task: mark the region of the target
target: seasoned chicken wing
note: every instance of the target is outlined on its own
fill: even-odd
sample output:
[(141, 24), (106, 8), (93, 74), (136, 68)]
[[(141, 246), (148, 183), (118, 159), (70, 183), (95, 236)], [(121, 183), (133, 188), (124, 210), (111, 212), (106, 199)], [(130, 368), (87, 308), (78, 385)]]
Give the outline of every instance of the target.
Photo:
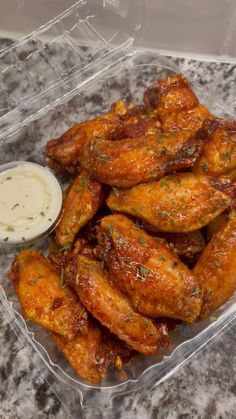
[(214, 119), (214, 117), (204, 106), (200, 104), (196, 95), (191, 89), (187, 80), (183, 75), (179, 74), (158, 80), (155, 85), (148, 88), (144, 94), (144, 103), (152, 109), (155, 109), (157, 115), (161, 121), (162, 131), (165, 132), (185, 130), (192, 131), (193, 134), (200, 128), (205, 120)]
[(227, 223), (222, 226), (213, 236), (195, 267), (194, 270), (194, 274), (198, 277), (200, 286), (203, 290), (203, 304), (200, 317), (203, 318), (207, 317), (210, 313), (225, 303), (232, 295), (236, 288), (236, 260), (235, 256), (236, 252), (236, 212), (232, 212)]
[(78, 168), (78, 157), (84, 145), (85, 144), (93, 139), (108, 139), (115, 132), (121, 129), (121, 116), (127, 114), (127, 106), (121, 101), (112, 105), (110, 112), (95, 118), (91, 120), (80, 123), (71, 128), (60, 137), (58, 139), (54, 139), (48, 142), (46, 149), (47, 162), (49, 166), (57, 170), (63, 168), (73, 173)]
[(69, 284), (79, 296), (88, 311), (113, 333), (123, 340), (134, 349), (144, 354), (148, 355), (156, 353), (159, 347), (167, 344), (167, 330), (164, 324), (155, 325), (153, 321), (147, 317), (136, 313), (131, 306), (129, 301), (114, 285), (109, 277), (107, 272), (101, 267), (101, 263), (87, 258), (83, 256), (78, 255), (67, 268), (67, 280)]
[(76, 235), (79, 231), (93, 216), (97, 211), (103, 199), (103, 192), (102, 185), (95, 180), (91, 178), (89, 174), (83, 171), (74, 180), (64, 201), (62, 211), (62, 216), (58, 225), (55, 231), (57, 243), (61, 246), (66, 246), (71, 245)]
[(125, 344), (114, 337), (109, 332), (104, 330), (99, 324), (92, 319), (89, 319), (88, 324), (88, 330), (86, 334), (80, 335), (70, 341), (57, 334), (53, 334), (54, 341), (58, 347), (64, 354), (76, 372), (84, 378), (96, 384), (98, 384), (105, 375), (106, 369), (109, 365), (114, 365), (120, 368), (123, 361), (126, 362), (131, 356), (131, 351)]
[(156, 240), (145, 232), (143, 230), (137, 229), (137, 225), (130, 220), (125, 216), (116, 214), (108, 216), (102, 219), (99, 234), (99, 245), (97, 251), (99, 257), (103, 259), (108, 270), (114, 281), (122, 291), (128, 294), (134, 308), (140, 312), (153, 317), (169, 317), (182, 320), (190, 323), (194, 322), (199, 315), (201, 307), (200, 291), (197, 280), (188, 269), (168, 247), (163, 241)]
[(11, 271), (8, 276), (13, 280), (17, 295), (25, 318), (63, 336), (67, 339), (72, 339), (76, 337), (78, 333), (84, 333), (87, 329), (87, 313), (85, 309), (74, 292), (64, 285), (57, 272), (46, 258), (37, 251), (32, 249), (25, 249), (20, 252), (13, 263)]
[(79, 159), (81, 166), (85, 168), (90, 174), (100, 182), (119, 187), (130, 187), (139, 183), (161, 178), (165, 174), (175, 170), (187, 168), (192, 166), (199, 155), (202, 145), (201, 141), (193, 139), (188, 132), (179, 132), (177, 133), (149, 135), (132, 139), (122, 140), (118, 142), (110, 141), (96, 140), (86, 145), (80, 155)]
[(165, 177), (157, 182), (153, 182), (137, 185), (130, 189), (126, 190), (113, 190), (110, 194), (107, 203), (110, 209), (126, 213), (142, 219), (154, 226), (161, 231), (172, 232), (186, 232), (196, 230), (206, 225), (231, 205), (231, 198), (226, 195), (222, 192), (215, 189), (207, 178), (197, 176), (192, 173), (181, 173), (174, 175)]
[[(194, 168), (195, 173), (200, 173), (205, 175), (218, 177), (222, 175), (228, 175), (236, 169), (236, 121), (216, 119), (215, 121), (206, 121), (198, 134), (198, 138), (203, 137), (207, 138), (204, 144), (199, 158), (196, 162)], [(236, 178), (236, 173), (234, 175)]]

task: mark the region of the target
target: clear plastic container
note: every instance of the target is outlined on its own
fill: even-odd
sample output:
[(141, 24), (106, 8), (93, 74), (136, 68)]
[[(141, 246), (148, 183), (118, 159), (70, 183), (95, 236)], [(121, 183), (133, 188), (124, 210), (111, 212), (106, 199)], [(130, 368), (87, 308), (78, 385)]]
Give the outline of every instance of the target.
[[(56, 137), (74, 124), (106, 111), (114, 101), (121, 99), (131, 102), (141, 103), (144, 89), (156, 79), (178, 72), (178, 68), (174, 66), (165, 58), (154, 51), (139, 51), (136, 47), (139, 38), (142, 34), (145, 11), (145, 2), (132, 0), (105, 0), (96, 2), (90, 1), (80, 1), (58, 17), (27, 37), (1, 52), (0, 69), (0, 164), (15, 160), (28, 160), (44, 165), (44, 148), (48, 140)], [(179, 325), (170, 334), (170, 345), (168, 349), (160, 352), (156, 356), (135, 358), (126, 365), (123, 374), (118, 371), (111, 370), (99, 386), (93, 386), (75, 374), (66, 359), (56, 348), (47, 331), (35, 325), (24, 321), (13, 287), (6, 275), (16, 250), (2, 245), (0, 251), (1, 278), (0, 283), (0, 308), (21, 340), (28, 341), (37, 353), (47, 368), (55, 387), (60, 387), (65, 393), (73, 388), (84, 408), (92, 403), (98, 406), (111, 405), (113, 397), (145, 387), (157, 385), (169, 376), (213, 339), (216, 334), (221, 332), (233, 322), (236, 316), (235, 295), (222, 307), (214, 313), (214, 317), (193, 325)], [(202, 90), (197, 84), (193, 86), (201, 101), (214, 113), (219, 116), (234, 116), (221, 100), (213, 96), (217, 86), (217, 79), (211, 86), (211, 91)], [(100, 16), (116, 23), (109, 34), (95, 13), (98, 7)], [(43, 251), (47, 249), (49, 239), (45, 238), (37, 246)]]

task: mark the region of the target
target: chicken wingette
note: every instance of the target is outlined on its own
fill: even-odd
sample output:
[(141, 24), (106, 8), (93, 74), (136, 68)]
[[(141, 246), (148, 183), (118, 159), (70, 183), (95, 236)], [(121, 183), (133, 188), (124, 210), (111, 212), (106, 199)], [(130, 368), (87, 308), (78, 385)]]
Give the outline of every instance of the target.
[(13, 281), (16, 291), (25, 319), (30, 320), (54, 332), (63, 336), (67, 339), (74, 339), (80, 333), (85, 333), (87, 330), (87, 312), (75, 293), (65, 285), (56, 270), (46, 258), (36, 250), (30, 249), (25, 249), (20, 252), (13, 263), (9, 276)]
[(143, 106), (136, 106), (132, 105), (126, 106), (124, 102), (118, 101), (112, 105), (110, 112), (97, 117), (91, 120), (83, 122), (74, 126), (57, 139), (54, 139), (48, 142), (46, 149), (47, 162), (50, 167), (59, 172), (67, 171), (71, 173), (77, 173), (79, 169), (79, 155), (85, 144), (95, 139), (112, 140), (119, 140), (125, 138), (133, 138), (139, 136), (150, 134), (154, 134), (160, 131), (160, 123), (155, 114)]
[(107, 203), (111, 210), (126, 213), (142, 219), (155, 227), (160, 231), (173, 232), (187, 232), (199, 229), (206, 225), (226, 209), (229, 207), (232, 201), (230, 197), (212, 186), (209, 179), (201, 176), (197, 176), (192, 173), (182, 173), (164, 177), (160, 181), (141, 184), (137, 185), (130, 189), (122, 190), (113, 189), (108, 198)]
[(118, 187), (131, 187), (136, 184), (159, 179), (166, 174), (174, 171), (191, 167), (200, 154), (203, 141), (194, 139), (187, 131), (183, 132), (165, 134), (161, 133), (154, 135), (148, 135), (132, 139), (119, 140), (119, 142), (99, 140), (86, 144), (80, 154), (79, 161), (82, 167), (88, 171), (92, 177), (103, 183)]
[(205, 120), (209, 120), (214, 119), (214, 116), (208, 111), (206, 107), (200, 104), (196, 94), (192, 91), (186, 78), (182, 75), (178, 74), (157, 81), (154, 85), (149, 87), (144, 94), (144, 102), (150, 109), (155, 110), (156, 114), (161, 122), (162, 131), (166, 132), (186, 130), (190, 131), (194, 134), (201, 127)]
[(88, 330), (86, 334), (80, 335), (70, 341), (57, 334), (53, 334), (53, 338), (57, 346), (64, 354), (74, 369), (79, 375), (93, 383), (98, 384), (104, 376), (109, 365), (113, 365), (119, 368), (122, 366), (122, 361), (126, 362), (131, 356), (131, 351), (125, 344), (99, 325), (95, 320), (89, 318), (88, 325)]
[(203, 303), (200, 316), (201, 318), (205, 318), (213, 311), (225, 303), (232, 295), (236, 288), (236, 260), (235, 256), (236, 252), (236, 212), (231, 212), (229, 219), (212, 237), (205, 250), (194, 268), (194, 275), (198, 278), (199, 284), (203, 291)]
[(64, 200), (62, 210), (62, 215), (58, 225), (55, 231), (57, 243), (62, 247), (71, 245), (76, 235), (79, 231), (94, 215), (97, 211), (103, 199), (103, 192), (102, 185), (95, 180), (91, 178), (89, 174), (83, 171), (73, 180), (73, 181), (69, 190)]
[(97, 254), (104, 262), (114, 282), (120, 289), (120, 290), (128, 295), (133, 306), (138, 311), (152, 317), (170, 317), (192, 323), (198, 318), (201, 307), (201, 294), (197, 279), (168, 247), (162, 240), (156, 240), (141, 229), (134, 223), (125, 216), (117, 214), (108, 216), (102, 219), (98, 235), (99, 244), (97, 250)]
[(107, 271), (102, 268), (101, 263), (79, 255), (72, 260), (66, 270), (66, 278), (68, 283), (77, 294), (84, 305), (90, 313), (113, 333), (126, 342), (131, 347), (139, 352), (148, 355), (154, 354), (158, 351), (159, 347), (167, 344), (167, 330), (164, 324), (157, 325), (149, 318), (141, 314), (136, 313), (132, 307), (127, 297), (120, 292), (114, 285), (108, 275)]

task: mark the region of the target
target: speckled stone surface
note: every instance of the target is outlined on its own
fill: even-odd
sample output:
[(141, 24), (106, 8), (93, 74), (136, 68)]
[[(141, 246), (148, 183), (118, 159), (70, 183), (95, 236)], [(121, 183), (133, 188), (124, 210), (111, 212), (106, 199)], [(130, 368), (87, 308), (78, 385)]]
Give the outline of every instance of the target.
[[(227, 328), (223, 336), (217, 336), (211, 345), (206, 348), (186, 365), (180, 368), (167, 380), (155, 388), (140, 391), (131, 395), (121, 396), (115, 400), (111, 409), (100, 410), (95, 402), (95, 407), (89, 407), (82, 411), (80, 407), (78, 398), (69, 387), (64, 386), (53, 380), (46, 370), (39, 357), (24, 340), (20, 341), (16, 336), (7, 322), (0, 311), (0, 419), (39, 419), (48, 418), (65, 419), (70, 417), (91, 419), (102, 418), (147, 419), (223, 418), (236, 419), (236, 365), (235, 342), (236, 324), (231, 328)], [(231, 64), (203, 62), (193, 60), (170, 58), (171, 62), (178, 65), (179, 69), (199, 84), (209, 90), (213, 90), (226, 104), (232, 115), (236, 110), (236, 98), (235, 85), (236, 67)], [(60, 108), (56, 115), (52, 114), (45, 118), (43, 128), (36, 120), (33, 133), (42, 139), (42, 130), (46, 129), (45, 141), (52, 136), (59, 133), (61, 129), (71, 125), (76, 121), (76, 117), (72, 101), (68, 106), (67, 113), (70, 117), (62, 118), (62, 112)], [(104, 102), (101, 98), (105, 94), (97, 88), (95, 93), (87, 94), (84, 114), (92, 115), (101, 111)], [(22, 155), (26, 158), (39, 161), (37, 146), (30, 146), (27, 153)], [(123, 96), (129, 99), (124, 77), (116, 85), (112, 85), (113, 91), (121, 89)], [(10, 144), (5, 146), (4, 153), (11, 152), (12, 157), (17, 157), (18, 151)], [(30, 137), (33, 131), (30, 129), (24, 133), (25, 143), (30, 144)], [(142, 79), (134, 85), (142, 88)], [(106, 98), (106, 102), (117, 98), (112, 96)], [(8, 45), (6, 39), (0, 45)], [(20, 91), (21, 85), (16, 87)]]

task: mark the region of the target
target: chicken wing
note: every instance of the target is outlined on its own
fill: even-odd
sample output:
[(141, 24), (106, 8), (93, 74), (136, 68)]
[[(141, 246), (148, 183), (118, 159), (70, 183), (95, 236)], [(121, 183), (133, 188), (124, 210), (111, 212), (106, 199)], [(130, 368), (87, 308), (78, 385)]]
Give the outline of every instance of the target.
[(157, 115), (161, 122), (162, 130), (164, 132), (187, 130), (195, 133), (202, 125), (205, 120), (210, 119), (214, 119), (214, 117), (204, 106), (200, 104), (196, 95), (190, 88), (188, 81), (183, 75), (179, 74), (162, 79), (158, 80), (155, 85), (148, 88), (144, 94), (144, 103), (152, 109), (155, 109)]
[(47, 162), (49, 166), (57, 170), (63, 168), (72, 173), (77, 170), (78, 164), (78, 157), (84, 145), (85, 144), (95, 138), (106, 139), (116, 131), (121, 129), (121, 122), (120, 117), (127, 114), (127, 106), (121, 101), (112, 105), (110, 112), (95, 118), (91, 120), (80, 123), (71, 128), (60, 137), (49, 141), (46, 147)]
[(161, 178), (165, 174), (180, 169), (191, 167), (200, 153), (202, 145), (201, 141), (193, 139), (187, 131), (177, 133), (149, 135), (132, 139), (122, 140), (118, 142), (110, 141), (96, 140), (91, 143), (86, 145), (80, 155), (79, 159), (81, 166), (85, 168), (90, 174), (100, 182), (119, 187), (130, 187), (139, 183)]
[(72, 339), (76, 337), (78, 333), (84, 333), (87, 329), (87, 313), (75, 293), (63, 284), (57, 272), (46, 258), (37, 251), (32, 249), (27, 249), (20, 252), (13, 263), (11, 271), (8, 276), (13, 280), (16, 291), (24, 316), (27, 320), (31, 320), (44, 327), (63, 336), (67, 339)]
[(187, 232), (199, 229), (206, 225), (229, 206), (232, 199), (222, 192), (215, 189), (210, 183), (209, 178), (198, 177), (191, 173), (181, 173), (174, 175), (165, 177), (159, 181), (150, 183), (137, 185), (130, 189), (124, 191), (120, 190), (113, 190), (110, 194), (107, 203), (110, 209), (126, 213), (142, 219), (154, 226), (160, 231), (173, 232)]
[(114, 337), (107, 331), (104, 331), (102, 327), (92, 319), (89, 319), (88, 324), (88, 330), (86, 334), (80, 335), (70, 341), (57, 334), (53, 334), (54, 341), (58, 347), (64, 354), (76, 372), (87, 380), (97, 385), (105, 375), (106, 369), (109, 365), (117, 365), (122, 366), (122, 361), (125, 361), (131, 357), (131, 351), (125, 344)]
[(123, 215), (111, 215), (102, 219), (98, 240), (99, 240), (99, 245), (97, 249), (98, 256), (104, 260), (106, 266), (109, 271), (111, 276), (120, 289), (128, 295), (134, 308), (140, 312), (153, 317), (169, 317), (179, 319), (188, 322), (194, 322), (199, 315), (201, 307), (200, 291), (197, 280), (188, 269), (168, 247), (163, 241), (156, 240), (145, 232), (139, 229), (136, 224)]
[(227, 223), (222, 226), (213, 236), (195, 267), (194, 270), (194, 274), (198, 278), (200, 286), (203, 290), (203, 303), (200, 317), (204, 318), (227, 301), (236, 289), (236, 260), (235, 256), (236, 252), (236, 212), (232, 212)]
[(55, 231), (57, 243), (61, 246), (66, 246), (71, 245), (76, 235), (79, 231), (93, 216), (97, 211), (103, 199), (103, 192), (102, 185), (90, 177), (86, 172), (82, 171), (80, 175), (75, 178), (64, 201), (62, 211), (62, 216), (58, 225)]
[[(203, 146), (200, 158), (196, 161), (193, 172), (203, 174), (206, 176), (213, 176), (217, 177), (229, 174), (236, 169), (236, 121), (230, 120), (223, 120), (217, 119), (214, 121), (206, 121), (198, 134), (198, 137), (207, 138)], [(234, 133), (229, 131), (235, 131)], [(236, 176), (235, 172), (234, 176)]]
[(131, 306), (128, 299), (119, 290), (115, 288), (110, 279), (107, 272), (102, 268), (100, 263), (82, 256), (78, 255), (71, 263), (67, 270), (67, 281), (78, 295), (88, 311), (113, 333), (123, 340), (134, 349), (144, 354), (149, 355), (156, 353), (159, 347), (167, 344), (167, 330), (164, 324), (156, 326), (152, 320), (145, 316), (136, 313)]

